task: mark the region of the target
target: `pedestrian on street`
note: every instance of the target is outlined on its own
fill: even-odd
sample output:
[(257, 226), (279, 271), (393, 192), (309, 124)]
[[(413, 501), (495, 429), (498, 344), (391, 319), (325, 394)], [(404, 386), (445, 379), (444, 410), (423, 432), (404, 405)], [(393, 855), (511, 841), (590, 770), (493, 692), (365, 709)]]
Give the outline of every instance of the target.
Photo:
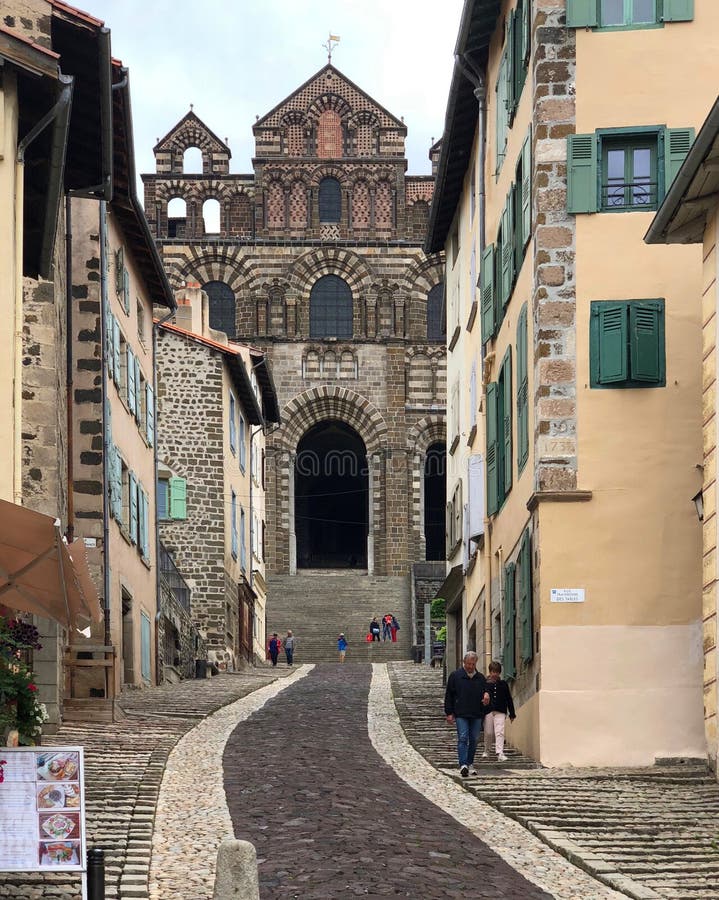
[(394, 615), (392, 615), (391, 620), (391, 624), (390, 628), (391, 632), (391, 642), (397, 642), (397, 632), (401, 629), (398, 621)]
[(504, 762), (507, 758), (504, 753), (505, 721), (508, 713), (511, 722), (516, 718), (515, 710), (511, 693), (508, 683), (500, 678), (502, 667), (498, 661), (492, 661), (489, 666), (489, 675), (487, 681), (487, 690), (490, 700), (490, 706), (484, 720), (485, 743), (483, 757), (488, 757), (491, 740), (494, 735), (495, 747), (498, 762)]
[(447, 722), (456, 725), (457, 735), (457, 749), (460, 775), (464, 778), (477, 773), (474, 767), (474, 760), (478, 738), (482, 728), (482, 721), (490, 702), (485, 676), (476, 670), (478, 656), (473, 650), (464, 654), (462, 666), (450, 674), (447, 683), (444, 706)]
[(268, 644), (268, 649), (273, 668), (277, 665), (278, 657), (280, 649), (281, 643), (276, 632), (274, 632)]
[(380, 625), (377, 616), (374, 616), (370, 622), (369, 631), (372, 637), (372, 642), (376, 641), (380, 643)]
[(391, 623), (394, 615), (388, 613), (383, 617), (382, 622), (382, 640), (385, 641), (391, 638)]
[(346, 651), (348, 645), (344, 633), (340, 633), (338, 639), (337, 646), (339, 654), (339, 662), (344, 664)]
[(293, 634), (292, 630), (288, 630), (284, 643), (284, 647), (288, 666), (293, 666), (293, 661), (294, 651), (296, 644), (296, 639)]

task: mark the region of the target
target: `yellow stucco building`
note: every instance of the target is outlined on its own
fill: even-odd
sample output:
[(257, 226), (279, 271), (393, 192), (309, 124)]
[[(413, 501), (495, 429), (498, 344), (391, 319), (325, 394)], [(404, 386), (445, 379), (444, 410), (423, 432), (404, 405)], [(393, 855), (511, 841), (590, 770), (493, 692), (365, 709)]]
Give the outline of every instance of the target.
[(717, 683), (719, 661), (717, 657), (717, 499), (716, 482), (717, 412), (717, 313), (719, 305), (719, 245), (717, 239), (719, 232), (719, 100), (717, 100), (645, 237), (648, 243), (702, 244), (701, 296), (687, 297), (685, 301), (701, 311), (703, 339), (701, 358), (694, 360), (702, 375), (703, 483), (696, 499), (703, 523), (702, 583), (703, 593), (702, 613), (704, 669), (703, 684), (705, 733), (710, 764), (719, 773), (719, 736), (717, 730)]
[(701, 257), (697, 247), (658, 248), (644, 245), (643, 236), (684, 159), (716, 90), (719, 6), (683, 0), (626, 4), (599, 0), (466, 0), (460, 27), (427, 248), (447, 252), (448, 415), (447, 550), (448, 652), (455, 663), (465, 648), (476, 648), (484, 664), (498, 658), (512, 684), (518, 712), (509, 740), (546, 765), (642, 765), (664, 757), (702, 757), (701, 528), (692, 499), (701, 486), (701, 315), (689, 300), (700, 292)]

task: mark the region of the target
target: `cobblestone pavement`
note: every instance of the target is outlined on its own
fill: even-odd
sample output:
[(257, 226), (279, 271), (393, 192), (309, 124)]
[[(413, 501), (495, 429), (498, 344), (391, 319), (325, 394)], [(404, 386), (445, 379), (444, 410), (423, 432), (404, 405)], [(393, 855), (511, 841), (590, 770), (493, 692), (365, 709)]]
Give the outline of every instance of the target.
[[(637, 900), (662, 897), (674, 900), (717, 900), (719, 896), (719, 786), (704, 765), (660, 766), (631, 769), (513, 769), (510, 762), (504, 766), (494, 765), (461, 787), (515, 820), (583, 869)], [(433, 766), (455, 777), (454, 766), (454, 737), (442, 722), (442, 673), (409, 663), (389, 663), (392, 689), (406, 738)]]
[[(65, 724), (57, 734), (42, 737), (44, 746), (81, 745), (85, 746), (87, 832), (89, 845), (106, 849), (106, 898), (147, 898), (152, 834), (158, 792), (168, 756), (180, 737), (217, 709), (251, 693), (287, 673), (283, 668), (273, 671), (258, 669), (246, 674), (227, 674), (203, 681), (188, 681), (124, 695), (120, 702), (128, 716), (115, 724)], [(80, 881), (77, 875), (62, 873), (0, 873), (0, 899), (5, 900), (80, 900)]]
[(401, 896), (431, 900), (466, 897), (535, 900), (552, 896), (522, 877), (493, 850), (493, 836), (485, 843), (452, 817), (410, 788), (374, 749), (369, 739), (367, 716), (371, 669), (367, 664), (320, 664), (306, 677), (289, 687), (236, 729), (230, 737), (224, 755), (225, 788), (236, 837), (251, 841), (257, 849), (262, 900), (281, 897), (315, 900), (347, 896)]

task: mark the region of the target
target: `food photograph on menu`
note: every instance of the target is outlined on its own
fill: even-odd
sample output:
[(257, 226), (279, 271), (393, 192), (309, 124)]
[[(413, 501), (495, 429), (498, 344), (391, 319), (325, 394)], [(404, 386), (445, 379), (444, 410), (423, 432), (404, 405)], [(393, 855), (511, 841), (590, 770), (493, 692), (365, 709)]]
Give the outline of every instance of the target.
[(37, 806), (39, 810), (65, 809), (79, 808), (80, 804), (80, 789), (78, 783), (63, 783), (61, 784), (47, 784), (39, 787), (37, 797)]
[(39, 861), (41, 866), (69, 866), (79, 864), (81, 851), (79, 839), (74, 841), (59, 841), (44, 843), (40, 843), (39, 852)]
[(75, 753), (56, 753), (40, 754), (37, 758), (37, 770), (38, 780), (52, 782), (68, 781), (77, 780), (79, 768), (79, 754)]

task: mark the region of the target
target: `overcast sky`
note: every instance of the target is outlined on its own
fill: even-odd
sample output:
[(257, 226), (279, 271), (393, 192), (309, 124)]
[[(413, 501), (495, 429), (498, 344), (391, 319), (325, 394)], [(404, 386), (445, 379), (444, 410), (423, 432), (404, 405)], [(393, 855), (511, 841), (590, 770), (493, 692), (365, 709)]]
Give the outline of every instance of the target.
[(137, 172), (154, 172), (153, 145), (183, 117), (190, 107), (221, 138), (227, 138), (232, 152), (231, 173), (251, 173), (252, 124), (303, 83), (327, 62), (323, 45), (330, 31), (342, 38), (332, 57), (337, 68), (397, 117), (403, 116), (408, 129), (407, 152), (410, 174), (430, 174), (427, 154), (432, 140), (441, 136), (462, 0), (328, 0), (123, 0), (80, 0), (75, 4), (103, 21), (112, 31), (112, 54), (130, 68)]

